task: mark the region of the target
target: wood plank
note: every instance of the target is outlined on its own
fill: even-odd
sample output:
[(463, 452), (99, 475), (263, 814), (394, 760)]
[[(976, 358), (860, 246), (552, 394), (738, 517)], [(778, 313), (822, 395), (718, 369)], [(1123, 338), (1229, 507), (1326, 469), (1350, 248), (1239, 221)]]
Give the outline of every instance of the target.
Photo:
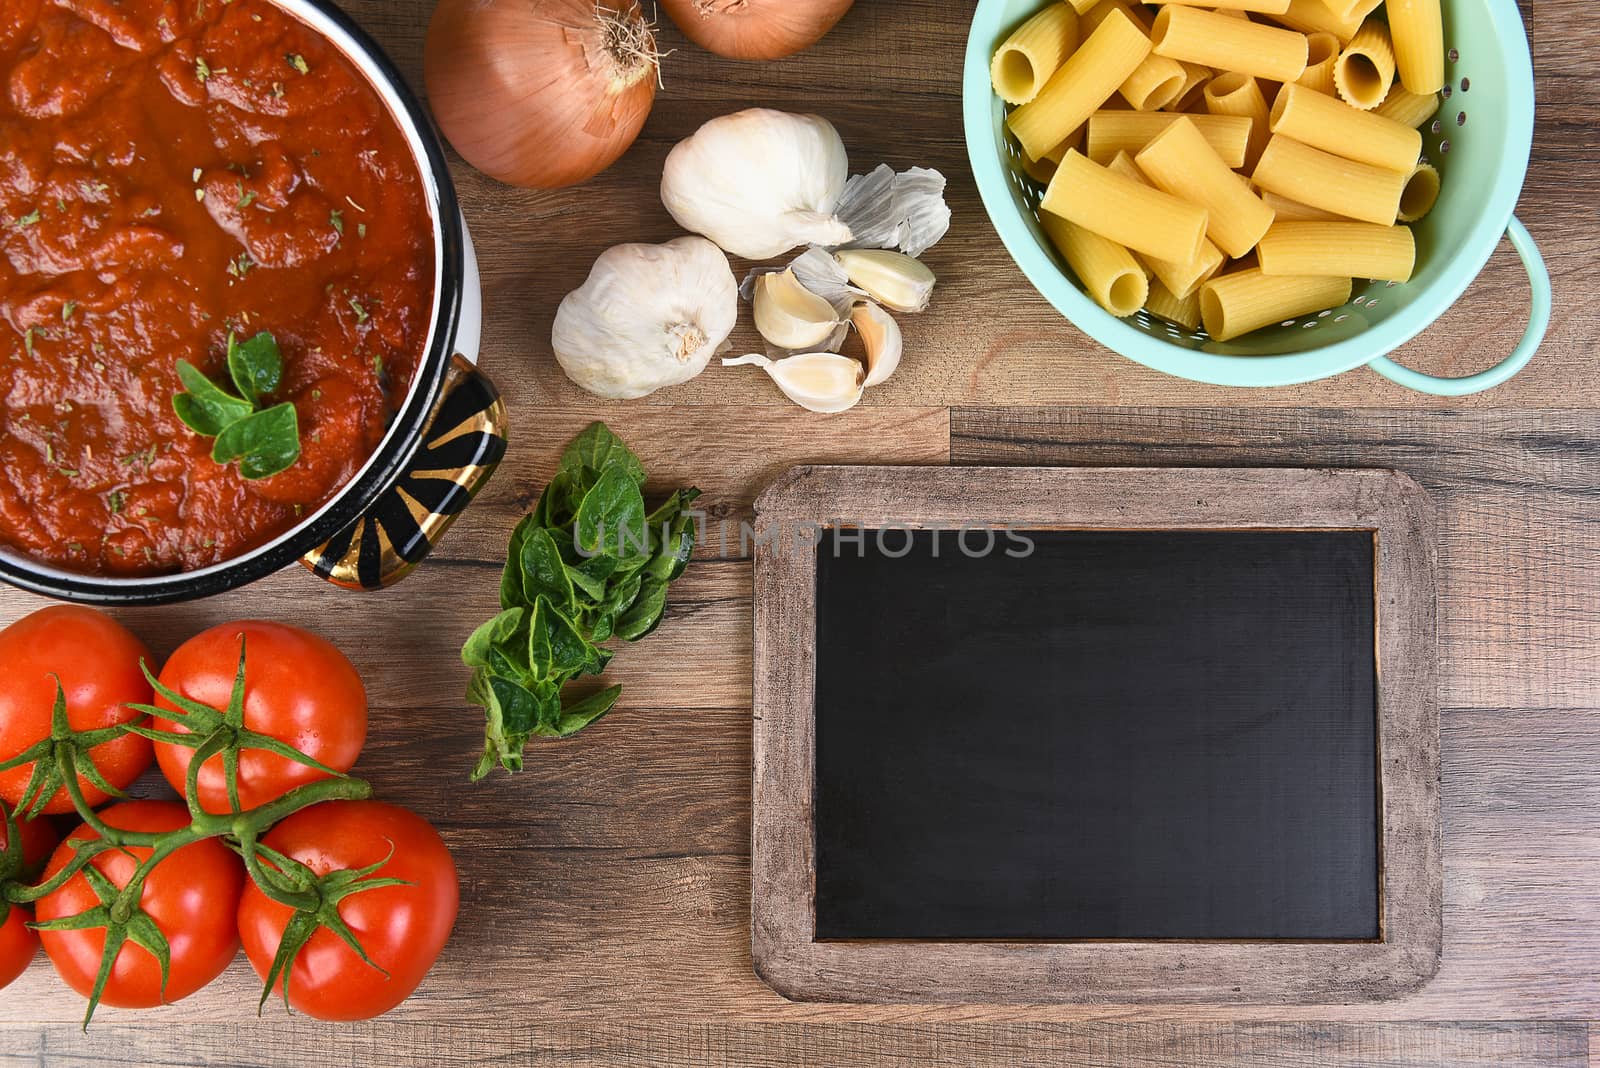
[[(565, 380), (549, 350), (550, 325), (560, 296), (580, 285), (597, 254), (619, 241), (664, 241), (679, 234), (656, 194), (662, 164), (672, 145), (712, 117), (746, 106), (770, 106), (821, 113), (838, 126), (858, 171), (879, 163), (934, 166), (948, 175), (954, 222), (950, 235), (926, 257), (942, 281), (928, 313), (903, 318), (908, 355), (894, 379), (870, 392), (865, 404), (897, 406), (932, 404), (1355, 405), (1431, 408), (1551, 407), (1600, 403), (1600, 380), (1590, 373), (1590, 339), (1600, 332), (1600, 307), (1588, 295), (1600, 287), (1594, 215), (1597, 106), (1581, 56), (1597, 37), (1584, 0), (1542, 0), (1522, 6), (1531, 27), (1540, 92), (1534, 154), (1519, 212), (1543, 248), (1555, 279), (1555, 314), (1549, 338), (1534, 363), (1507, 386), (1464, 401), (1419, 396), (1361, 369), (1321, 383), (1267, 390), (1228, 389), (1175, 380), (1116, 356), (1085, 337), (1037, 294), (1005, 252), (980, 203), (961, 132), (960, 78), (967, 26), (965, 13), (935, 0), (859, 4), (822, 45), (780, 63), (748, 64), (720, 60), (689, 43), (669, 24), (663, 25), (664, 88), (638, 142), (616, 166), (578, 189), (548, 192), (514, 190), (457, 165), (454, 169), (483, 264), (488, 314), (485, 361), (518, 410), (534, 405), (582, 409), (595, 401)], [(1432, 373), (1463, 374), (1489, 366), (1521, 337), (1528, 290), (1524, 272), (1504, 242), (1480, 279), (1429, 332), (1397, 353), (1401, 362)], [(755, 369), (713, 367), (695, 381), (657, 393), (638, 406), (728, 404), (786, 407), (789, 402)], [(390, 50), (413, 85), (420, 86), (425, 0), (350, 0), (346, 6)], [(733, 342), (739, 352), (760, 350), (746, 314)], [(1459, 103), (1487, 89), (1481, 80)]]
[(1008, 1026), (935, 1023), (885, 1026), (852, 1024), (755, 1024), (735, 1021), (669, 1022), (646, 1030), (621, 1022), (574, 1026), (367, 1023), (331, 1026), (297, 1017), (219, 1025), (181, 1034), (148, 1023), (83, 1035), (64, 1025), (26, 1033), (0, 1028), (0, 1068), (21, 1068), (60, 1062), (87, 1068), (145, 1065), (176, 1068), (245, 1063), (300, 1068), (313, 1048), (323, 1063), (371, 1064), (377, 1050), (386, 1068), (463, 1068), (484, 1063), (671, 1068), (697, 1068), (712, 1064), (759, 1068), (825, 1064), (833, 1068), (965, 1068), (985, 1064), (1023, 1066), (1071, 1064), (1079, 1068), (1563, 1068), (1584, 1068), (1586, 1025), (1558, 1022), (1453, 1024), (1205, 1023), (1164, 1021)]

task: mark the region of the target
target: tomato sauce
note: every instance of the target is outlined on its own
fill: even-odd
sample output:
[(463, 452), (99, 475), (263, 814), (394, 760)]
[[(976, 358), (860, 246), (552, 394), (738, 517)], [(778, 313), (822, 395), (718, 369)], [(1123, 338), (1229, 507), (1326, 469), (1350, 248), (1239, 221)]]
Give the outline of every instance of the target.
[[(434, 263), (432, 227), (417, 166), (401, 131), (377, 92), (331, 42), (267, 0), (3, 0), (0, 4), (0, 545), (75, 572), (129, 576), (188, 571), (235, 557), (292, 528), (346, 484), (377, 447), (422, 358), (431, 321)], [(224, 359), (230, 330), (242, 339), (270, 330), (284, 353), (284, 380), (268, 403), (294, 403), (303, 454), (288, 471), (253, 482), (211, 459), (212, 439), (193, 434), (173, 413), (177, 361), (185, 358), (232, 392)]]

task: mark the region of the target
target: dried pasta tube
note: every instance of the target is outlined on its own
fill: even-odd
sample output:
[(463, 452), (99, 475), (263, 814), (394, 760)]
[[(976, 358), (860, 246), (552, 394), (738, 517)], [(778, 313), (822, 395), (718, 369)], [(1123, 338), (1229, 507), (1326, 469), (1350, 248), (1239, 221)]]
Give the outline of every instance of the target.
[(1184, 298), (1177, 298), (1157, 279), (1151, 285), (1145, 308), (1148, 313), (1192, 332), (1198, 330), (1201, 324), (1200, 299), (1197, 291)]
[(1324, 152), (1276, 133), (1269, 142), (1253, 175), (1254, 184), (1259, 188), (1343, 217), (1390, 226), (1397, 220), (1400, 198), (1409, 174), (1377, 167)]
[(1414, 94), (1397, 81), (1392, 87), (1387, 97), (1373, 113), (1414, 128), (1420, 128), (1437, 113), (1441, 105), (1439, 94)]
[(1080, 146), (1085, 128), (1081, 127), (1062, 143), (1036, 160), (1028, 159), (1024, 153), (1021, 165), (1023, 171), (1032, 179), (1042, 185), (1047, 186), (1054, 175), (1058, 166), (1066, 151)]
[(1440, 0), (1388, 0), (1386, 10), (1401, 82), (1409, 92), (1426, 95), (1439, 92), (1445, 84), (1444, 60), (1445, 54)]
[(1067, 152), (1040, 205), (1041, 210), (1064, 218), (1128, 248), (1149, 255), (1181, 262), (1196, 258), (1205, 238), (1207, 219), (1205, 209), (1111, 172), (1076, 151)]
[(1120, 318), (1132, 315), (1143, 306), (1149, 294), (1149, 281), (1144, 268), (1125, 247), (1064, 219), (1045, 213), (1040, 217), (1046, 232), (1092, 298), (1105, 310)]
[(1341, 48), (1338, 38), (1326, 32), (1317, 32), (1308, 35), (1308, 63), (1305, 73), (1298, 80), (1298, 84), (1330, 96), (1336, 95), (1334, 72)]
[(1408, 179), (1401, 196), (1398, 219), (1407, 223), (1418, 221), (1430, 213), (1436, 203), (1441, 190), (1441, 178), (1438, 169), (1426, 162), (1419, 162)]
[(1182, 117), (1135, 156), (1135, 162), (1159, 189), (1205, 208), (1208, 216), (1207, 237), (1231, 258), (1247, 255), (1273, 223), (1273, 213), (1219, 157), (1187, 117)]
[(1266, 326), (1342, 305), (1348, 301), (1353, 291), (1353, 279), (1297, 276), (1268, 276), (1256, 268), (1228, 274), (1209, 280), (1199, 291), (1203, 325), (1213, 341), (1226, 342)]
[(1091, 160), (1105, 166), (1122, 150), (1134, 155), (1181, 117), (1193, 122), (1210, 145), (1233, 168), (1244, 166), (1253, 125), (1243, 116), (1182, 115), (1174, 112), (1158, 113), (1102, 110), (1092, 114), (1087, 125), (1085, 153)]
[(1155, 20), (1151, 38), (1156, 54), (1226, 70), (1236, 71), (1275, 81), (1294, 81), (1304, 73), (1308, 53), (1307, 42), (1303, 34), (1195, 8), (1169, 5), (1161, 9)]
[(1187, 73), (1179, 61), (1153, 55), (1146, 58), (1121, 86), (1119, 92), (1136, 111), (1155, 111), (1165, 107), (1177, 99), (1187, 82)]
[(1322, 0), (1328, 9), (1341, 18), (1355, 20), (1358, 24), (1369, 16), (1379, 7), (1383, 5), (1384, 0)]
[(1029, 157), (1036, 160), (1061, 143), (1113, 94), (1150, 52), (1150, 40), (1134, 21), (1117, 10), (1108, 15), (1083, 43), (1061, 66), (1032, 101), (1013, 110), (1006, 121)]
[(1330, 212), (1299, 203), (1269, 191), (1262, 191), (1260, 195), (1264, 203), (1275, 211), (1275, 221), (1339, 221), (1341, 217)]
[(1195, 6), (1230, 12), (1255, 12), (1269, 14), (1281, 14), (1288, 10), (1289, 0), (1150, 0), (1155, 3), (1182, 6)]
[(1388, 94), (1395, 77), (1395, 57), (1388, 28), (1380, 21), (1369, 19), (1341, 53), (1335, 65), (1334, 76), (1338, 96), (1356, 108), (1367, 111), (1376, 108)]
[(1416, 129), (1368, 111), (1359, 110), (1337, 99), (1296, 84), (1283, 86), (1269, 115), (1271, 132), (1337, 155), (1394, 171), (1410, 173), (1422, 152), (1422, 136)]
[(1078, 14), (1069, 4), (1055, 1), (1014, 30), (996, 52), (991, 63), (991, 80), (996, 93), (1007, 103), (1018, 105), (1031, 101), (1065, 60), (1078, 46)]
[(1257, 248), (1261, 272), (1268, 275), (1349, 277), (1401, 282), (1410, 281), (1415, 268), (1416, 252), (1415, 241), (1409, 226), (1382, 226), (1360, 222), (1290, 222), (1275, 222)]
[[(1219, 273), (1227, 259), (1210, 239), (1202, 240), (1199, 253), (1188, 261), (1175, 261), (1139, 254), (1139, 258), (1147, 265), (1160, 283), (1177, 296), (1185, 298), (1194, 295), (1200, 284)], [(1127, 152), (1119, 152), (1107, 167), (1112, 172), (1150, 187), (1151, 183)]]
[(1362, 24), (1363, 17), (1351, 17), (1338, 15), (1322, 0), (1291, 0), (1288, 9), (1282, 14), (1269, 17), (1285, 26), (1307, 34), (1318, 32), (1331, 33), (1343, 44), (1353, 38)]
[(1097, 4), (1101, 0), (1066, 0), (1075, 10), (1080, 16), (1086, 13)]
[(1162, 110), (1176, 112), (1189, 112), (1197, 105), (1203, 88), (1215, 75), (1211, 68), (1197, 64), (1179, 61), (1185, 72), (1185, 83), (1176, 98)]
[(1237, 72), (1229, 72), (1218, 76), (1206, 84), (1203, 91), (1206, 108), (1210, 114), (1242, 116), (1250, 119), (1251, 125), (1243, 168), (1253, 170), (1270, 135), (1269, 124), (1269, 110), (1256, 78)]

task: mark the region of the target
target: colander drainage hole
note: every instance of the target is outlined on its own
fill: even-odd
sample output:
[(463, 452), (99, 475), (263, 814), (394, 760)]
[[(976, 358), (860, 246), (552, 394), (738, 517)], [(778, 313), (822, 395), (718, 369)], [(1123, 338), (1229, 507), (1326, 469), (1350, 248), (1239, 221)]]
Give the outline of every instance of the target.
[(1452, 97), (1454, 90), (1450, 85), (1445, 85), (1442, 89), (1442, 96), (1447, 100)]
[(1467, 120), (1467, 113), (1464, 110), (1457, 115), (1457, 123), (1458, 127), (1465, 127)]
[(1460, 83), (1460, 89), (1462, 92), (1466, 92), (1470, 90), (1470, 79), (1464, 77)]
[(1441, 133), (1443, 129), (1443, 121), (1435, 119), (1430, 128), (1433, 133), (1437, 134)]
[(1441, 142), (1439, 149), (1441, 155), (1448, 154), (1451, 148), (1451, 143), (1447, 140)]
[(1452, 64), (1458, 62), (1460, 57), (1458, 50), (1454, 48), (1450, 48), (1447, 54), (1449, 60)]

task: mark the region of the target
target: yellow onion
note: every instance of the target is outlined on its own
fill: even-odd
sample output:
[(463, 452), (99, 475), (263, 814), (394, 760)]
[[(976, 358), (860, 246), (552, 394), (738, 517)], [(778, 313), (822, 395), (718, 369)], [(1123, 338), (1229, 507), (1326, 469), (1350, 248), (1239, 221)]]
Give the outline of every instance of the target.
[(851, 7), (855, 0), (662, 0), (662, 6), (683, 32), (697, 44), (719, 55), (739, 59), (771, 60), (787, 56), (809, 47), (826, 35)]
[(448, 141), (478, 170), (512, 185), (554, 189), (584, 181), (608, 167), (633, 143), (651, 110), (657, 86), (659, 58), (652, 29), (635, 0), (441, 0), (432, 17), (425, 48), (424, 76), (433, 113)]

